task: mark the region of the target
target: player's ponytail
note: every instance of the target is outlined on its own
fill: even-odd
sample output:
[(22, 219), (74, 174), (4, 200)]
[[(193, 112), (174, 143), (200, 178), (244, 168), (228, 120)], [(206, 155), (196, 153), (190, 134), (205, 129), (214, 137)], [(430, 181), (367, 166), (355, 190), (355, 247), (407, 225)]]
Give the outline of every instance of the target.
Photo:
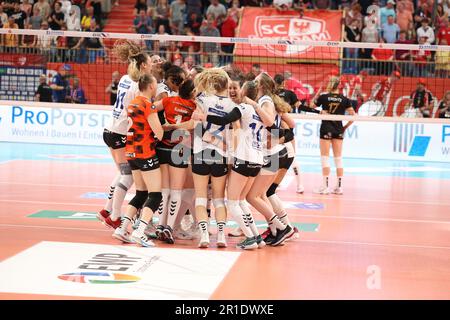
[(276, 111), (279, 113), (286, 113), (291, 111), (291, 106), (277, 95), (276, 94), (276, 86), (275, 82), (267, 73), (263, 72), (264, 73), (261, 73), (258, 80), (259, 84), (258, 86), (263, 95), (267, 95), (268, 96), (273, 100), (275, 107)]
[(128, 66), (127, 72), (130, 78), (134, 81), (138, 81), (141, 73), (140, 69), (141, 69), (142, 64), (146, 63), (148, 58), (148, 54), (143, 51), (141, 47), (134, 42), (129, 40), (117, 40), (114, 45), (113, 52), (121, 62), (130, 64)]
[(212, 68), (205, 70), (201, 73), (197, 75), (194, 82), (197, 89), (197, 92), (201, 93), (202, 92), (208, 94), (216, 94), (224, 91), (228, 88), (228, 84), (230, 79), (227, 73), (223, 70), (219, 68)]
[(326, 92), (331, 93), (332, 93), (337, 90), (338, 90), (340, 82), (340, 81), (339, 77), (333, 76), (329, 79), (326, 89)]

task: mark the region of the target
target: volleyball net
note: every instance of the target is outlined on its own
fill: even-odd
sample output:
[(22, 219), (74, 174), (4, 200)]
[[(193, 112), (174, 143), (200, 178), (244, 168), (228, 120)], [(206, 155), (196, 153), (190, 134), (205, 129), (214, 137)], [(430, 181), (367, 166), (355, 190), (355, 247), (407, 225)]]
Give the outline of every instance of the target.
[[(42, 30), (0, 29), (1, 40), (0, 55), (0, 100), (36, 101), (35, 93), (41, 81), (51, 83), (58, 72), (64, 69), (64, 77), (70, 82), (63, 102), (102, 105), (111, 105), (111, 94), (107, 88), (122, 75), (126, 73), (127, 65), (119, 62), (113, 53), (114, 42), (120, 39), (128, 39), (136, 42), (151, 55), (157, 55), (188, 70), (199, 65), (204, 67), (223, 66), (237, 70), (247, 79), (251, 79), (261, 71), (284, 80), (284, 87), (293, 91), (302, 104), (309, 105), (314, 98), (326, 90), (328, 80), (333, 76), (340, 76), (340, 92), (352, 100), (361, 119), (380, 117), (400, 117), (407, 121), (412, 118), (450, 119), (450, 111), (443, 111), (442, 102), (450, 88), (450, 46), (347, 42), (316, 40), (301, 40), (280, 38), (258, 37), (236, 38), (95, 32), (82, 32)], [(84, 98), (83, 102), (76, 98), (76, 91), (83, 91)], [(430, 94), (419, 94), (424, 87)]]

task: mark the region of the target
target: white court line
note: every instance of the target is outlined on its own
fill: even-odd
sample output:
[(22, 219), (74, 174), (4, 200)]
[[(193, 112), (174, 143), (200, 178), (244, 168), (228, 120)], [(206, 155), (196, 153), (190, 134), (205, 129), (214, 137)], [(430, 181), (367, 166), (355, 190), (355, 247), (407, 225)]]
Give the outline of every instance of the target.
[(433, 246), (419, 245), (399, 244), (377, 243), (365, 242), (345, 241), (323, 240), (312, 240), (302, 239), (296, 241), (303, 242), (321, 243), (330, 244), (340, 244), (355, 245), (376, 246), (398, 247), (407, 248), (433, 249), (441, 249), (450, 250), (450, 247), (440, 246)]
[(309, 215), (294, 213), (289, 212), (290, 217), (291, 216), (301, 217), (324, 218), (344, 219), (355, 220), (360, 220), (377, 221), (394, 222), (417, 223), (421, 223), (444, 224), (450, 224), (450, 221), (425, 220), (404, 219), (390, 218), (376, 218), (368, 217), (346, 216), (336, 216), (332, 215), (328, 216), (324, 215)]
[[(336, 218), (360, 220), (388, 221), (402, 222), (427, 223), (435, 223), (450, 224), (450, 221), (441, 221), (419, 220), (400, 219), (392, 218), (378, 218), (360, 217), (338, 216), (309, 215), (305, 215), (293, 213), (288, 214), (298, 216), (304, 217), (325, 218)], [(33, 204), (42, 204), (57, 205), (74, 206), (72, 207), (81, 206), (88, 206), (92, 207), (97, 204), (77, 203), (55, 202), (42, 201), (20, 200), (0, 199), (0, 202), (28, 203)], [(100, 200), (105, 200), (103, 199), (97, 199)]]
[[(346, 241), (324, 240), (312, 240), (303, 239), (295, 241), (299, 243), (304, 242), (317, 243), (336, 244), (372, 246), (379, 246), (396, 247), (409, 248), (432, 249), (443, 249), (450, 250), (450, 247), (434, 246), (402, 244), (376, 243), (366, 242)], [(7, 227), (18, 228), (27, 228), (50, 229), (72, 230), (83, 231), (90, 231), (111, 232), (111, 230), (92, 229), (86, 228), (78, 228), (56, 227), (49, 226), (29, 225), (3, 224), (0, 224), (0, 228), (2, 227), (9, 228)]]
[(17, 182), (0, 181), (0, 184), (13, 185), (19, 185), (36, 186), (55, 187), (63, 187), (65, 188), (69, 187), (76, 188), (90, 188), (94, 189), (97, 188), (101, 188), (106, 190), (108, 187), (105, 185), (100, 186), (88, 185), (82, 185), (62, 184), (53, 184), (37, 183)]

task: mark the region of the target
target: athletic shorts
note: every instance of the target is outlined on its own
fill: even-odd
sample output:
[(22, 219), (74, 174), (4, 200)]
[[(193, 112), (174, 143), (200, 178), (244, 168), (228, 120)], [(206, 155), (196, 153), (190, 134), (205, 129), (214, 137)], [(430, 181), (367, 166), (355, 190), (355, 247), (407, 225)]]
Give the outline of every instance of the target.
[(247, 161), (241, 160), (234, 158), (234, 163), (232, 167), (232, 170), (246, 177), (256, 177), (259, 173), (262, 167), (262, 165), (253, 163)]
[(192, 156), (192, 172), (199, 175), (210, 175), (214, 177), (221, 177), (228, 174), (228, 168), (227, 159), (219, 154), (214, 150), (209, 150), (207, 149), (203, 151)]
[(126, 135), (122, 135), (114, 132), (112, 132), (106, 129), (104, 129), (103, 136), (103, 140), (108, 147), (114, 149), (118, 149), (125, 148), (126, 144), (126, 139), (127, 141)]
[(273, 173), (277, 172), (280, 168), (284, 168), (286, 166), (288, 159), (288, 153), (286, 148), (285, 147), (277, 153), (267, 156), (264, 157), (264, 164), (262, 167), (263, 169)]
[(159, 159), (160, 164), (167, 164), (173, 167), (182, 168), (187, 168), (190, 161), (191, 155), (191, 149), (186, 146), (180, 144), (176, 146), (172, 147), (163, 144), (159, 144), (156, 148), (157, 155)]
[(320, 139), (330, 140), (335, 139), (344, 139), (344, 134), (343, 129), (336, 128), (331, 126), (323, 126), (323, 124), (320, 128)]
[(280, 169), (284, 169), (288, 170), (292, 164), (294, 160), (294, 157), (289, 157), (287, 158), (283, 158), (282, 162), (281, 160), (280, 163)]
[(130, 166), (131, 170), (149, 171), (157, 169), (160, 167), (159, 161), (158, 157), (155, 156), (150, 158), (144, 159), (137, 158), (133, 159), (128, 159), (128, 162)]

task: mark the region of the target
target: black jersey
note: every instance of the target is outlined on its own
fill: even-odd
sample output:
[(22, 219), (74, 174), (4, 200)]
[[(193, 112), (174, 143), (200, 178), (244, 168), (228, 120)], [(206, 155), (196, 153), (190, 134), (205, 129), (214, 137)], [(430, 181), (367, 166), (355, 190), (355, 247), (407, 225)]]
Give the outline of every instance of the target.
[(298, 101), (298, 99), (296, 95), (293, 91), (285, 89), (282, 89), (277, 92), (277, 95), (283, 99), (286, 102), (294, 109), (296, 104)]
[(433, 99), (433, 97), (430, 91), (426, 90), (417, 90), (412, 93), (410, 97), (413, 103), (413, 107), (416, 108), (421, 108), (430, 104)]
[[(334, 93), (328, 93), (320, 95), (315, 103), (317, 106), (321, 106), (322, 110), (326, 111), (330, 114), (337, 115), (345, 115), (347, 109), (352, 107), (350, 100), (344, 96), (340, 94)], [(323, 120), (321, 125), (325, 125), (333, 127), (337, 129), (343, 129), (342, 121), (331, 121)]]

